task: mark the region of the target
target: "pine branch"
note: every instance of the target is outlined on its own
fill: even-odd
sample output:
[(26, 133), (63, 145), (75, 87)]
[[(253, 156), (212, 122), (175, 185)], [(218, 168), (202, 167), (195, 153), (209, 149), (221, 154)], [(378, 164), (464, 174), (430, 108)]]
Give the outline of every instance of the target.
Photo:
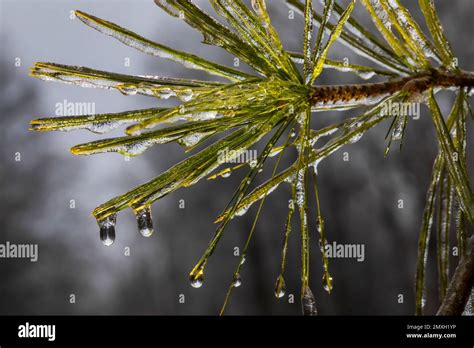
[(422, 93), (433, 87), (449, 88), (454, 87), (462, 88), (460, 87), (474, 88), (474, 72), (460, 71), (455, 73), (449, 72), (439, 69), (432, 69), (428, 71), (407, 77), (389, 80), (385, 82), (356, 84), (352, 85), (330, 85), (313, 87), (310, 98), (312, 106), (325, 105), (329, 103), (346, 103), (350, 101), (354, 101), (360, 103), (365, 101), (365, 104), (373, 104), (381, 101), (376, 97), (391, 95), (400, 91), (406, 91), (409, 95), (414, 95)]

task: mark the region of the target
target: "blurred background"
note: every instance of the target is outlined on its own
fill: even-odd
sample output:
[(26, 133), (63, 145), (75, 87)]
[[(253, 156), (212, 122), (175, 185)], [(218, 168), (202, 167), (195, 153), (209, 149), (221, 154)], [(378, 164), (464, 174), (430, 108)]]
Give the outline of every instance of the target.
[[(201, 44), (201, 35), (178, 19), (167, 15), (150, 0), (94, 1), (24, 0), (0, 0), (0, 114), (1, 120), (0, 205), (0, 243), (33, 243), (39, 245), (39, 260), (0, 259), (0, 314), (102, 314), (213, 315), (218, 313), (238, 259), (234, 254), (234, 247), (242, 248), (252, 223), (257, 204), (244, 216), (233, 220), (208, 265), (204, 285), (196, 290), (189, 285), (188, 274), (203, 252), (215, 230), (214, 219), (223, 209), (246, 171), (242, 170), (227, 179), (206, 181), (168, 196), (153, 205), (155, 233), (149, 240), (140, 236), (132, 213), (129, 209), (117, 215), (117, 241), (110, 247), (103, 246), (99, 239), (98, 227), (91, 213), (94, 207), (150, 179), (185, 157), (183, 148), (176, 144), (155, 146), (143, 155), (127, 161), (116, 153), (84, 157), (72, 156), (68, 149), (76, 144), (99, 138), (88, 131), (41, 133), (28, 132), (28, 123), (32, 118), (54, 116), (57, 102), (93, 102), (97, 113), (116, 112), (177, 103), (140, 96), (124, 96), (117, 92), (44, 82), (28, 77), (28, 70), (35, 61), (54, 62), (123, 73), (207, 79), (206, 73), (189, 70), (175, 63), (141, 53), (87, 27), (71, 15), (71, 10), (79, 9), (116, 23), (160, 43), (209, 58), (230, 67), (234, 58), (221, 49)], [(409, 122), (403, 151), (399, 153), (394, 146), (388, 158), (384, 159), (385, 135), (390, 123), (385, 123), (372, 130), (360, 141), (334, 154), (320, 164), (318, 179), (328, 242), (365, 244), (365, 262), (358, 262), (354, 259), (330, 259), (330, 270), (334, 279), (334, 290), (329, 296), (321, 286), (322, 270), (316, 232), (312, 223), (311, 285), (321, 315), (357, 314), (397, 315), (414, 313), (414, 283), (418, 234), (432, 163), (437, 152), (435, 134), (426, 109), (422, 107), (421, 119)], [(284, 186), (267, 199), (241, 275), (244, 284), (233, 292), (226, 313), (238, 315), (299, 315), (300, 240), (296, 225), (290, 240), (289, 259), (286, 272), (287, 296), (277, 300), (273, 294), (280, 263), (280, 255), (290, 189)], [(436, 1), (441, 19), (462, 68), (474, 71), (471, 16), (474, 6), (471, 0)], [(271, 17), (287, 49), (301, 52), (303, 20), (297, 13), (292, 19), (283, 0), (267, 1)], [(428, 290), (427, 313), (434, 313), (439, 305), (436, 281), (435, 250), (431, 247), (427, 282)], [(316, 81), (321, 84), (362, 82), (355, 75), (328, 70)], [(347, 113), (329, 112), (314, 114), (312, 127), (316, 128), (359, 113), (355, 110)], [(334, 59), (348, 58), (350, 63), (371, 64), (336, 43), (329, 54)], [(451, 108), (452, 94), (443, 92), (437, 96), (442, 109), (446, 113)], [(370, 30), (374, 27), (359, 3), (354, 13)], [(404, 1), (421, 23), (423, 18), (414, 1)], [(197, 4), (214, 14), (207, 1), (196, 0)], [(343, 152), (348, 152), (350, 161), (343, 161)], [(289, 302), (289, 294), (295, 295), (295, 303)], [(316, 11), (321, 9), (320, 1), (315, 1)], [(185, 208), (180, 210), (179, 201), (184, 200)], [(401, 198), (404, 209), (397, 208)], [(286, 166), (292, 158), (285, 158)]]

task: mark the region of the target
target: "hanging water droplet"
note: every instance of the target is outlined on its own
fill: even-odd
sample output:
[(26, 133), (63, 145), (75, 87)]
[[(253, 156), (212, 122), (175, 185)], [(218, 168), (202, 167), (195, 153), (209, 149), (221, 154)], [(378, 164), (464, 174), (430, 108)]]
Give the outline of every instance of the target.
[(290, 134), (290, 137), (295, 137), (296, 136), (296, 132), (294, 131), (293, 130)]
[(151, 210), (150, 207), (146, 207), (136, 212), (135, 211), (138, 228), (138, 229), (141, 235), (145, 237), (150, 237), (153, 233), (154, 231), (153, 226), (153, 222), (151, 214)]
[(191, 281), (191, 286), (196, 289), (201, 287), (203, 282), (204, 282), (204, 274), (202, 270), (202, 269), (195, 275), (194, 276), (192, 272), (189, 276), (189, 280)]
[(308, 286), (306, 286), (303, 293), (302, 300), (301, 298), (302, 304), (302, 309), (303, 315), (309, 316), (313, 316), (317, 315), (317, 313), (316, 302), (313, 294), (311, 290)]
[(227, 178), (231, 176), (231, 171), (227, 171), (229, 172), (225, 172), (221, 174), (222, 179), (223, 178)]
[(286, 289), (286, 285), (284, 280), (283, 275), (279, 275), (276, 282), (275, 289), (275, 297), (277, 298), (281, 298), (285, 295)]
[(203, 280), (204, 280), (202, 275), (197, 278), (193, 279), (191, 279), (191, 286), (195, 288), (200, 288), (202, 286), (203, 282)]
[(232, 284), (233, 287), (237, 287), (241, 286), (242, 282), (242, 280), (239, 272), (235, 277)]
[(100, 229), (100, 238), (103, 244), (107, 246), (108, 246), (112, 245), (115, 239), (115, 230), (116, 218), (116, 214), (111, 214), (102, 219), (97, 221)]
[(325, 272), (322, 279), (323, 283), (323, 289), (329, 293), (331, 293), (333, 286), (333, 278), (329, 275), (326, 273)]

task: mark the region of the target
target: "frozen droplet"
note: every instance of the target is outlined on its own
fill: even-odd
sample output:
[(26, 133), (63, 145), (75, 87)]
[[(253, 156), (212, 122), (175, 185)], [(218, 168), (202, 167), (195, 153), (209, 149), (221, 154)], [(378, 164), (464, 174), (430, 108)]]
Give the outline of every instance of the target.
[(118, 85), (117, 87), (120, 92), (125, 95), (136, 95), (138, 92), (138, 90), (136, 86), (132, 85)]
[(195, 288), (199, 288), (203, 285), (204, 277), (203, 271), (202, 268), (197, 271), (198, 272), (193, 273), (193, 271), (190, 275), (190, 282), (192, 287)]
[(179, 92), (178, 94), (178, 98), (184, 102), (187, 102), (193, 99), (193, 91), (190, 89), (186, 89), (184, 90)]
[(219, 40), (216, 36), (211, 33), (205, 32), (203, 32), (203, 43), (207, 44), (208, 45), (218, 46), (221, 47), (224, 43), (226, 41)]
[(281, 298), (285, 295), (286, 289), (286, 285), (284, 280), (283, 275), (279, 275), (276, 282), (275, 289), (275, 297), (277, 298)]
[(164, 88), (159, 90), (157, 96), (162, 99), (169, 99), (171, 97), (176, 95), (176, 93), (172, 91), (172, 90), (168, 88)]
[(318, 244), (321, 251), (322, 252), (324, 252), (324, 247), (328, 245), (328, 241), (325, 239), (319, 238)]
[(306, 286), (303, 293), (302, 300), (301, 298), (302, 304), (302, 309), (303, 315), (308, 316), (313, 316), (317, 315), (317, 310), (315, 298), (309, 286)]
[(178, 141), (179, 144), (187, 147), (191, 147), (195, 145), (211, 133), (193, 133), (182, 137)]
[(266, 10), (266, 2), (264, 1), (258, 2), (260, 1), (255, 0), (251, 0), (251, 4), (254, 11), (258, 13), (259, 12), (263, 10)]
[(296, 191), (296, 202), (297, 206), (301, 208), (304, 205), (306, 193), (304, 185), (304, 169), (299, 171), (297, 176)]
[(320, 217), (318, 217), (316, 221), (316, 228), (319, 234), (321, 234), (323, 230), (324, 226), (324, 220)]
[(112, 245), (115, 240), (115, 230), (116, 218), (116, 214), (113, 214), (109, 215), (104, 218), (97, 221), (100, 229), (100, 238), (103, 244), (107, 246), (108, 246)]
[(108, 121), (104, 122), (94, 122), (84, 126), (84, 128), (94, 133), (101, 134), (107, 133), (108, 132), (116, 128), (121, 125), (121, 122), (117, 121)]
[(318, 175), (318, 168), (319, 164), (323, 159), (324, 158), (319, 158), (314, 161), (315, 162), (310, 163), (310, 165), (313, 169), (314, 174), (317, 175)]
[(153, 234), (154, 230), (153, 228), (153, 224), (150, 207), (146, 207), (136, 212), (135, 211), (138, 228), (138, 229), (141, 235), (145, 237), (149, 237)]
[(395, 123), (393, 127), (392, 134), (392, 140), (401, 140), (403, 136), (403, 134), (405, 127), (406, 121), (406, 117), (404, 116), (400, 116), (396, 118)]
[(237, 216), (241, 216), (245, 215), (250, 207), (250, 205), (246, 205), (248, 206), (245, 206), (236, 211), (235, 214)]
[(242, 283), (242, 280), (239, 272), (235, 277), (232, 284), (233, 287), (240, 287)]
[(426, 292), (424, 289), (423, 292), (421, 302), (421, 306), (422, 310), (425, 308), (427, 300), (426, 299)]
[(295, 177), (295, 174), (287, 176), (284, 180), (287, 184), (288, 183), (292, 184), (295, 179), (296, 175)]
[(215, 111), (205, 111), (203, 112), (195, 113), (192, 115), (192, 119), (195, 121), (201, 121), (210, 120), (223, 117), (221, 116), (223, 115)]
[(356, 74), (361, 78), (365, 80), (367, 80), (372, 78), (377, 74), (373, 71), (366, 71), (356, 70)]
[(133, 156), (141, 155), (143, 153), (151, 146), (154, 144), (154, 140), (143, 140), (141, 141), (136, 141), (128, 144), (122, 145), (120, 145), (116, 147), (112, 147), (107, 151), (115, 152), (113, 151), (118, 152), (124, 155)]
[(251, 168), (255, 168), (258, 162), (257, 159), (254, 159), (248, 162), (248, 163)]
[(326, 274), (328, 273), (324, 273), (322, 281), (323, 281), (323, 286), (324, 290), (328, 292), (329, 294), (332, 290), (333, 286), (333, 278), (329, 275)]
[(201, 276), (195, 279), (191, 279), (191, 286), (195, 288), (200, 288), (202, 286), (203, 282), (203, 276)]
[(240, 263), (240, 265), (243, 265), (246, 261), (246, 257), (244, 254), (241, 258)]
[(362, 137), (363, 136), (363, 132), (357, 132), (359, 133), (355, 133), (348, 141), (348, 143), (349, 143), (353, 144), (358, 142)]

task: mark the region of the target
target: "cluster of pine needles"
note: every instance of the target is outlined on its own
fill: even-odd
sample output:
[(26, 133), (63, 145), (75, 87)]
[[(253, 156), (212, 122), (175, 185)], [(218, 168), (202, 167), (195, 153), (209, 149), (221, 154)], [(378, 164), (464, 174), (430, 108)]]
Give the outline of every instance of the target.
[[(190, 0), (155, 0), (156, 4), (170, 15), (179, 18), (203, 34), (203, 44), (221, 47), (253, 69), (251, 74), (154, 42), (111, 22), (80, 11), (75, 11), (75, 16), (88, 26), (144, 53), (172, 60), (189, 69), (197, 69), (219, 77), (227, 82), (204, 81), (154, 76), (135, 76), (51, 63), (36, 63), (30, 73), (37, 78), (82, 86), (117, 90), (126, 95), (138, 94), (160, 99), (175, 97), (182, 102), (176, 107), (143, 109), (110, 114), (84, 115), (34, 119), (30, 127), (37, 131), (66, 131), (84, 129), (101, 134), (125, 125), (125, 135), (74, 146), (70, 151), (76, 155), (89, 155), (115, 151), (127, 157), (140, 155), (153, 145), (176, 142), (194, 153), (151, 180), (98, 206), (92, 213), (99, 223), (101, 240), (107, 245), (114, 243), (116, 214), (127, 207), (135, 212), (140, 232), (149, 237), (153, 231), (150, 206), (156, 201), (177, 189), (195, 184), (204, 178), (226, 177), (234, 170), (248, 170), (227, 206), (216, 220), (219, 224), (206, 250), (190, 274), (191, 284), (196, 288), (203, 284), (205, 267), (230, 221), (235, 217), (243, 215), (254, 203), (259, 202), (256, 216), (237, 265), (220, 314), (224, 313), (231, 291), (241, 284), (241, 270), (266, 197), (280, 185), (289, 184), (291, 189), (281, 257), (281, 266), (276, 280), (275, 297), (285, 296), (285, 272), (288, 244), (295, 210), (299, 218), (301, 245), (301, 292), (302, 310), (305, 315), (317, 315), (316, 301), (309, 286), (310, 267), (309, 195), (315, 195), (317, 236), (322, 257), (324, 290), (331, 292), (332, 282), (326, 250), (325, 226), (318, 195), (317, 167), (321, 161), (345, 145), (357, 142), (368, 130), (385, 120), (391, 120), (387, 150), (394, 141), (402, 143), (408, 119), (406, 114), (388, 115), (381, 112), (386, 102), (419, 101), (429, 107), (439, 140), (439, 153), (435, 161), (419, 238), (419, 260), (416, 279), (416, 312), (422, 315), (425, 302), (425, 272), (430, 232), (436, 219), (440, 297), (445, 296), (449, 281), (449, 249), (450, 232), (455, 233), (461, 256), (465, 251), (468, 225), (474, 222), (473, 196), (466, 169), (466, 123), (469, 112), (468, 98), (470, 91), (466, 86), (452, 86), (457, 96), (451, 112), (445, 119), (441, 113), (434, 95), (441, 87), (431, 84), (418, 93), (408, 88), (372, 95), (357, 95), (358, 87), (336, 87), (339, 92), (320, 101), (316, 95), (318, 77), (326, 68), (355, 74), (364, 80), (383, 76), (389, 81), (416, 79), (422, 72), (437, 71), (455, 76), (460, 72), (437, 15), (433, 0), (418, 0), (430, 38), (399, 0), (360, 0), (372, 19), (380, 35), (373, 35), (351, 16), (356, 0), (343, 7), (335, 0), (322, 0), (322, 13), (314, 11), (312, 0), (284, 0), (290, 9), (304, 16), (303, 53), (286, 51), (267, 13), (265, 0), (252, 0), (250, 8), (240, 0), (209, 0), (221, 21), (214, 19)], [(310, 119), (316, 112), (365, 107), (360, 115), (321, 129), (310, 129)], [(336, 40), (375, 66), (352, 65), (328, 57), (329, 50)], [(255, 160), (228, 167), (235, 156), (261, 142), (262, 149)], [(269, 179), (250, 191), (251, 186), (269, 158), (278, 155)], [(278, 168), (283, 154), (289, 149), (295, 149), (296, 157), (292, 165), (282, 170)], [(350, 98), (341, 98), (341, 88), (354, 90)], [(222, 160), (222, 150), (230, 155)]]

